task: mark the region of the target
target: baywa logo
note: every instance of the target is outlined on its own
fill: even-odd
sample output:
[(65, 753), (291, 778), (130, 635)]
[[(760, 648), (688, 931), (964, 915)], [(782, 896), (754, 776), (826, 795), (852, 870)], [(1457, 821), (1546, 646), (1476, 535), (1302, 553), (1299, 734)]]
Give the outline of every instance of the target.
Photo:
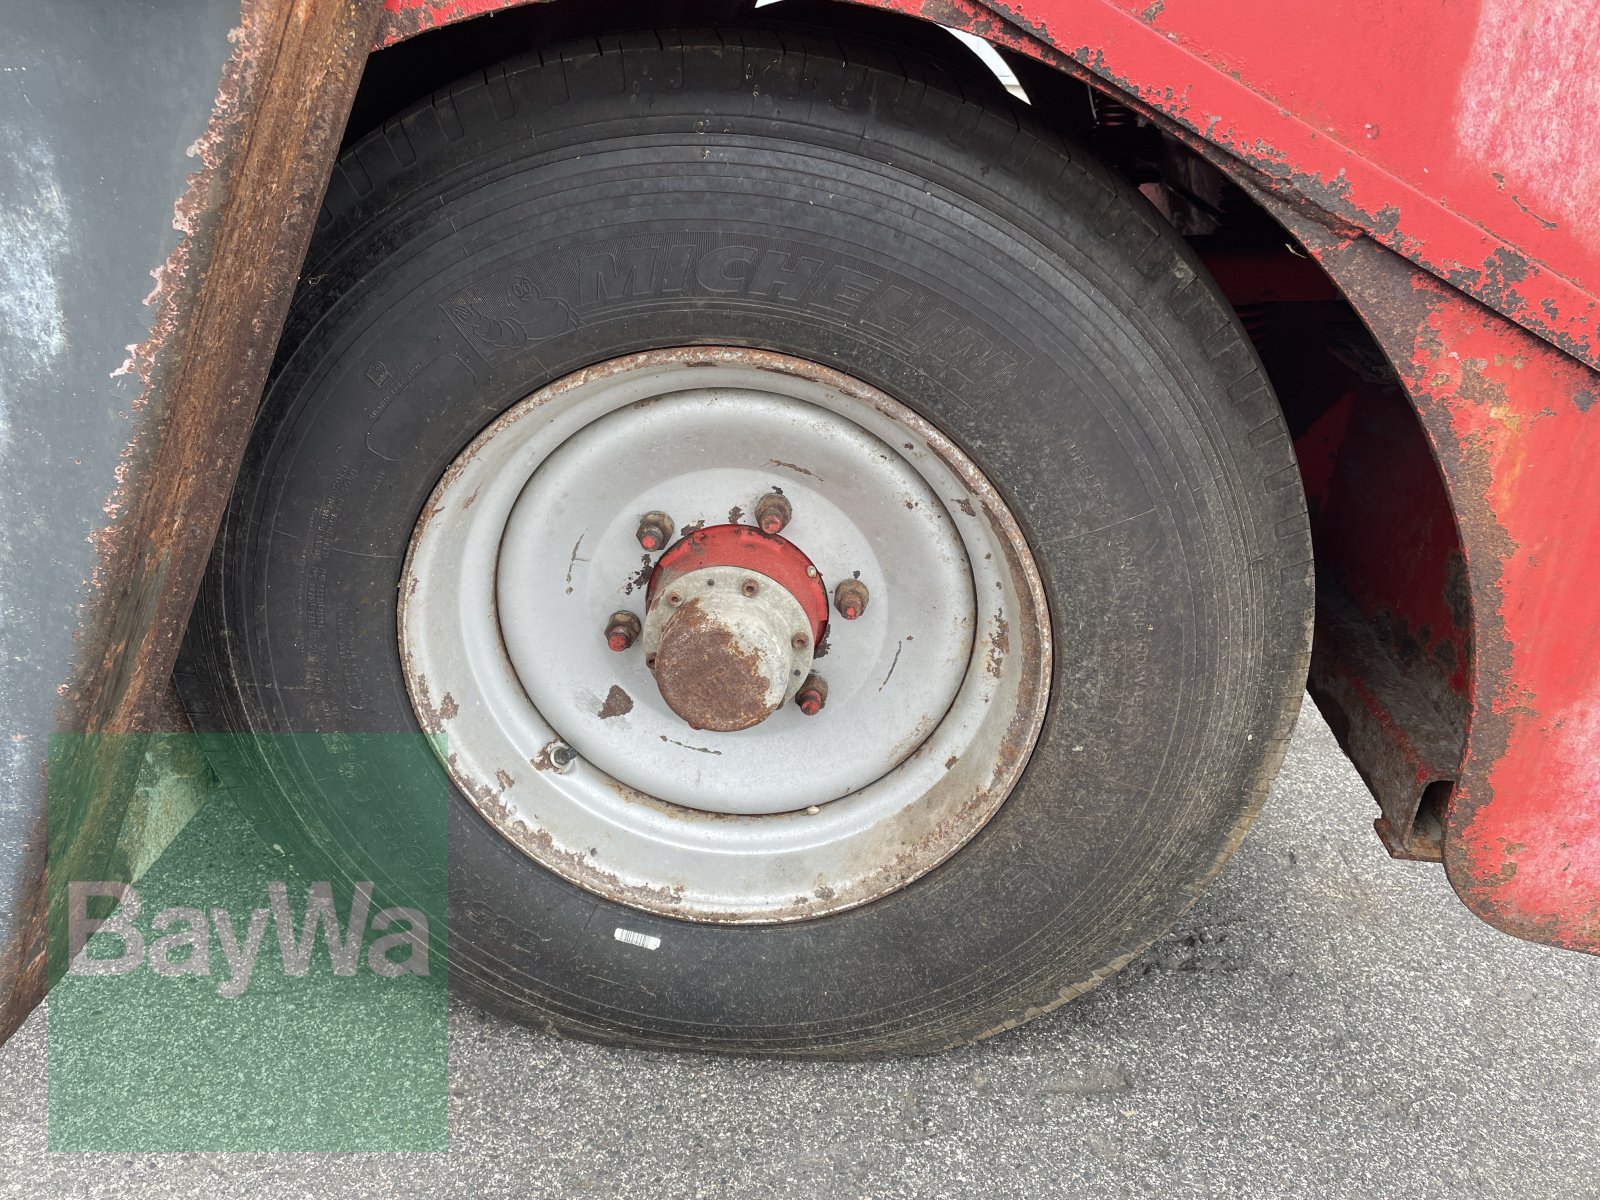
[[(387, 978), (429, 975), (429, 928), (426, 916), (414, 907), (390, 907), (371, 914), (372, 881), (355, 885), (347, 922), (340, 924), (329, 882), (312, 882), (297, 931), (285, 882), (267, 883), (269, 907), (253, 909), (241, 931), (226, 908), (166, 907), (141, 926), (142, 903), (137, 888), (120, 883), (87, 881), (68, 883), (69, 974), (80, 976), (122, 976), (144, 967), (161, 977), (212, 976), (212, 937), (220, 944), (228, 973), (215, 986), (219, 997), (237, 999), (249, 988), (269, 920), (274, 928), (284, 974), (301, 979), (309, 973), (318, 931), (323, 935), (333, 976), (356, 976), (363, 962), (374, 975)], [(120, 939), (120, 955), (91, 957), (87, 951), (92, 936), (99, 952), (107, 935)], [(90, 916), (90, 903), (96, 898), (117, 902), (110, 916)]]

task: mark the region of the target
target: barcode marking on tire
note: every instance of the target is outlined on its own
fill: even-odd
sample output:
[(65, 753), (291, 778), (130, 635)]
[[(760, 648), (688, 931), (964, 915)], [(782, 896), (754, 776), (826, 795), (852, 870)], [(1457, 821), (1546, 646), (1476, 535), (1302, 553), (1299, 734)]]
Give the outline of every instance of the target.
[(619, 941), (651, 950), (655, 950), (661, 945), (661, 939), (655, 936), (647, 935), (620, 927), (614, 929), (614, 938)]

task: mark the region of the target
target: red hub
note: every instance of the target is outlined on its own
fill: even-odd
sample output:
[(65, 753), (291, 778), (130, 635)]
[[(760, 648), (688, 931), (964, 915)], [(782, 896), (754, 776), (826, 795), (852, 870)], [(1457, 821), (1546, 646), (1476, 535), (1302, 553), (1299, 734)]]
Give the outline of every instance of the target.
[[(724, 732), (746, 729), (769, 718), (800, 689), (827, 629), (828, 597), (818, 570), (805, 554), (785, 538), (754, 527), (730, 524), (694, 531), (667, 550), (654, 569), (647, 592), (647, 613), (644, 629), (647, 664), (666, 704), (693, 728)], [(801, 711), (813, 716), (822, 705), (800, 702)]]
[(782, 586), (800, 603), (811, 625), (813, 645), (821, 645), (828, 627), (829, 597), (818, 569), (800, 549), (783, 537), (747, 525), (726, 524), (705, 528), (688, 534), (663, 554), (653, 570), (647, 592), (647, 606), (655, 604), (657, 595), (687, 573), (709, 567), (727, 567), (749, 571), (769, 578)]

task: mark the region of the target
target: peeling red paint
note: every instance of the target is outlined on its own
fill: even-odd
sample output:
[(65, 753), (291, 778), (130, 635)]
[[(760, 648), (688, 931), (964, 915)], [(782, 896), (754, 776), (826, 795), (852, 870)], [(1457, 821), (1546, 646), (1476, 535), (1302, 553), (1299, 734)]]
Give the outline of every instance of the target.
[(431, 29), (537, 0), (385, 0), (385, 16), (373, 49), (379, 49)]
[(1456, 517), (1470, 594), (1471, 647), (1466, 750), (1445, 822), (1443, 858), (1450, 881), (1463, 901), (1483, 919), (1510, 934), (1600, 954), (1600, 655), (1600, 556), (1600, 405), (1600, 374), (1365, 239), (1339, 239), (1302, 220), (1292, 227), (1353, 303), (1395, 366), (1432, 444)]
[[(1040, 39), (1066, 52), (1098, 77), (1252, 167), (1277, 190), (1302, 196), (1594, 366), (1600, 363), (1600, 245), (1590, 221), (1551, 223), (1519, 203), (1517, 196), (1550, 187), (1513, 168), (1476, 141), (1471, 123), (1474, 104), (1494, 86), (1500, 42), (1514, 16), (1497, 0), (1476, 7), (1397, 0), (1378, 9), (1367, 0), (1344, 0), (1318, 7), (1315, 19), (1270, 0), (1192, 0), (1143, 19), (1149, 9), (1137, 0), (1068, 5), (1064, 0), (1026, 0), (1008, 7)], [(1528, 140), (1588, 136), (1588, 85), (1576, 76), (1531, 112), (1513, 86), (1501, 89), (1503, 123)], [(1591, 40), (1592, 10), (1567, 3), (1544, 43), (1517, 42), (1509, 52), (1531, 73)], [(1328, 36), (1332, 30), (1366, 29), (1362, 38)]]
[(1600, 377), (1425, 277), (1414, 283), (1431, 312), (1418, 336), (1411, 363), (1413, 387), (1444, 411), (1460, 448), (1458, 506), (1493, 520), (1498, 535), (1468, 539), (1469, 567), (1481, 608), (1477, 623), (1498, 636), (1474, 664), (1474, 689), (1483, 719), (1474, 723), (1463, 778), (1447, 828), (1446, 865), (1454, 886), (1487, 921), (1521, 935), (1600, 953), (1600, 654), (1600, 563), (1594, 554), (1600, 540), (1600, 412), (1592, 408)]

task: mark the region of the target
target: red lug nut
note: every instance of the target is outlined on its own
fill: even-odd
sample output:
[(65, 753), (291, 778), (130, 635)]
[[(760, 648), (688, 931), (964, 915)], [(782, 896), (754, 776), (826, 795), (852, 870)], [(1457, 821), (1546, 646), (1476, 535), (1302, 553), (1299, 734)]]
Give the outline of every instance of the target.
[(653, 553), (664, 548), (671, 540), (675, 527), (672, 518), (661, 511), (650, 511), (641, 518), (636, 534), (637, 540), (646, 551)]
[(763, 496), (756, 502), (753, 512), (757, 526), (765, 533), (775, 535), (781, 532), (792, 518), (792, 506), (786, 498), (775, 492)]
[(610, 617), (606, 630), (607, 644), (612, 651), (621, 652), (630, 648), (641, 632), (641, 624), (638, 617), (628, 611), (618, 611)]
[(795, 696), (795, 702), (804, 714), (813, 716), (820, 712), (826, 702), (828, 688), (825, 680), (819, 674), (811, 673), (805, 680)]
[(861, 616), (867, 605), (870, 596), (867, 587), (859, 579), (851, 578), (839, 583), (835, 590), (834, 597), (835, 606), (842, 617), (847, 620), (854, 620)]

